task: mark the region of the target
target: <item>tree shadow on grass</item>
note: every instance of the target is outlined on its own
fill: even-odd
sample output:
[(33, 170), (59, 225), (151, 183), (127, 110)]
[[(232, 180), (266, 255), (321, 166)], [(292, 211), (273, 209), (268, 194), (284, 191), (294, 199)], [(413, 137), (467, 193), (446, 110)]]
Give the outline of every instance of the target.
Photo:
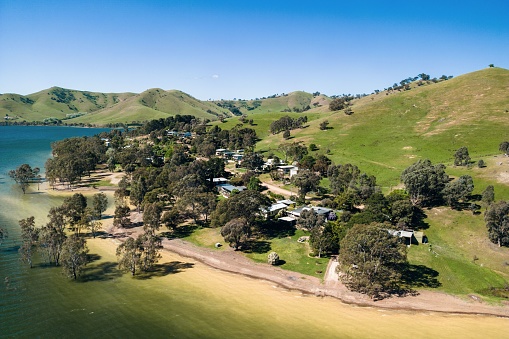
[(144, 280), (150, 279), (154, 277), (161, 277), (165, 276), (169, 274), (174, 274), (179, 273), (187, 269), (194, 267), (194, 263), (187, 263), (178, 261), (166, 262), (168, 263), (158, 264), (154, 265), (150, 271), (137, 273), (134, 277), (137, 279)]
[(271, 246), (270, 242), (262, 240), (250, 240), (246, 242), (245, 242), (243, 246), (242, 247), (242, 252), (247, 253), (266, 253), (270, 251), (271, 250)]
[(265, 237), (270, 239), (275, 238), (282, 238), (295, 235), (295, 227), (290, 224), (290, 223), (282, 221), (272, 220), (268, 221), (260, 222), (258, 225), (258, 232)]
[(424, 220), (428, 217), (427, 216), (423, 209), (417, 208), (414, 209), (414, 214), (412, 220), (412, 225), (414, 225), (415, 229), (422, 230), (429, 229), (429, 224)]
[(426, 287), (431, 288), (437, 288), (441, 286), (441, 284), (437, 278), (439, 276), (439, 272), (423, 265), (416, 265), (408, 264), (405, 268), (402, 273), (402, 280), (403, 284), (412, 288)]
[(202, 227), (199, 227), (201, 226), (194, 224), (190, 224), (192, 225), (182, 225), (177, 227), (172, 231), (163, 232), (162, 231), (161, 236), (167, 238), (167, 239), (184, 238), (191, 235), (193, 232)]

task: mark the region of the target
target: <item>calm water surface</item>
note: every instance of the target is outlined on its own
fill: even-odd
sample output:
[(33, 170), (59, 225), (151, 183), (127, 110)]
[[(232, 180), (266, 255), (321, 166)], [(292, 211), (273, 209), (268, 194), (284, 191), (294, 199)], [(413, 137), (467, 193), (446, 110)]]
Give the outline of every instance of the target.
[(170, 267), (186, 264), (185, 268), (168, 270), (163, 276), (146, 279), (134, 279), (116, 270), (115, 246), (108, 240), (96, 240), (88, 244), (95, 261), (88, 265), (81, 280), (77, 282), (71, 281), (62, 276), (59, 268), (36, 265), (32, 270), (18, 260), (19, 233), (18, 220), (34, 214), (37, 226), (43, 224), (49, 208), (61, 203), (61, 198), (52, 198), (32, 187), (30, 194), (23, 195), (7, 176), (7, 172), (24, 163), (42, 168), (50, 153), (50, 142), (72, 136), (91, 135), (101, 130), (57, 127), (0, 127), (0, 226), (9, 229), (9, 239), (0, 249), (0, 338), (22, 337), (55, 338), (110, 338), (167, 337), (186, 338), (347, 338), (445, 337), (450, 338), (484, 337), (489, 338), (504, 337), (509, 327), (507, 319), (488, 317), (465, 316), (389, 311), (345, 305), (334, 299), (304, 296), (299, 293), (279, 289), (271, 283), (220, 272), (180, 257), (170, 257)]

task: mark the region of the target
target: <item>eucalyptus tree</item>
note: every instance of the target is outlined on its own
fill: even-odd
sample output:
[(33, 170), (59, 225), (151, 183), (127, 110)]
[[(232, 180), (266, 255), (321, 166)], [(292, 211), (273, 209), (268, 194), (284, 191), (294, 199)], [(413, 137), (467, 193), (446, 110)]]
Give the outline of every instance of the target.
[(488, 231), (488, 236), (491, 241), (499, 246), (509, 246), (509, 203), (505, 201), (499, 201), (491, 204), (488, 208), (485, 213), (485, 220)]
[(246, 241), (250, 235), (250, 226), (245, 218), (234, 218), (226, 223), (221, 229), (220, 233), (224, 238), (224, 240), (230, 244), (230, 247), (233, 247), (235, 251), (240, 248)]
[(321, 178), (321, 177), (314, 172), (306, 169), (301, 170), (295, 175), (291, 179), (292, 183), (299, 188), (299, 194), (301, 199), (304, 199), (306, 194), (313, 191), (317, 191)]
[(38, 173), (34, 168), (33, 170), (29, 164), (22, 164), (14, 170), (9, 171), (9, 176), (19, 185), (25, 195), (26, 190), (29, 186), (31, 181), (35, 180)]
[(95, 218), (97, 219), (101, 219), (102, 217), (102, 213), (106, 211), (108, 204), (108, 200), (106, 195), (102, 192), (96, 194), (94, 194), (92, 198), (92, 206)]
[(449, 177), (445, 172), (445, 166), (442, 164), (433, 165), (430, 160), (420, 160), (403, 171), (401, 178), (405, 186), (410, 198), (410, 201), (415, 205), (429, 205), (438, 200), (442, 197), (442, 191), (449, 181)]
[(65, 275), (76, 280), (81, 273), (84, 267), (88, 261), (88, 248), (86, 245), (86, 240), (82, 237), (76, 234), (71, 234), (64, 242), (62, 246), (62, 251), (60, 261), (63, 271)]
[(145, 231), (150, 233), (155, 234), (155, 231), (159, 230), (161, 221), (162, 208), (159, 203), (150, 203), (145, 205), (143, 216), (143, 227)]
[(401, 274), (404, 267), (407, 262), (406, 251), (406, 246), (400, 242), (399, 238), (391, 235), (387, 230), (391, 225), (378, 223), (374, 223), (367, 225), (357, 224), (350, 229), (340, 243), (339, 259), (341, 272), (340, 278), (345, 284), (348, 289), (366, 294), (374, 299), (380, 299), (400, 290)]
[(464, 146), (462, 147), (461, 147), (455, 152), (454, 157), (454, 165), (457, 166), (467, 166), (471, 159), (469, 155), (468, 148)]
[(494, 202), (495, 198), (494, 186), (492, 185), (488, 185), (482, 193), (482, 196), (481, 201), (488, 205), (489, 205)]
[(129, 271), (133, 277), (139, 269), (141, 271), (141, 257), (142, 255), (141, 240), (139, 237), (135, 239), (129, 236), (126, 240), (117, 247), (116, 253), (118, 260), (118, 265), (119, 269)]
[(444, 199), (450, 207), (456, 203), (460, 200), (465, 200), (472, 192), (474, 188), (474, 185), (472, 177), (468, 175), (463, 175), (457, 179), (446, 184), (442, 193)]
[(33, 250), (37, 243), (39, 234), (38, 230), (35, 226), (35, 220), (33, 216), (19, 221), (19, 225), (21, 229), (21, 235), (22, 243), (19, 249), (19, 252), (21, 256), (21, 261), (28, 263), (31, 269), (33, 265), (32, 258)]

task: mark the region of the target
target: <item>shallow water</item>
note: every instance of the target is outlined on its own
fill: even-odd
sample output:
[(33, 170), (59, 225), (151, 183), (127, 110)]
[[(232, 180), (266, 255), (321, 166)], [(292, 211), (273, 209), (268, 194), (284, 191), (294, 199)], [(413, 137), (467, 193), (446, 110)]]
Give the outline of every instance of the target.
[[(108, 337), (249, 338), (371, 338), (426, 337), (469, 338), (482, 337), (491, 338), (506, 337), (509, 320), (493, 317), (449, 315), (427, 312), (421, 313), (364, 308), (344, 304), (332, 298), (320, 298), (282, 289), (271, 283), (222, 272), (184, 258), (165, 252), (159, 274), (145, 279), (134, 279), (116, 270), (115, 244), (109, 239), (89, 240), (89, 248), (94, 260), (86, 269), (82, 280), (78, 282), (71, 281), (62, 276), (59, 268), (40, 266), (30, 269), (19, 262), (16, 245), (19, 234), (17, 220), (34, 214), (38, 225), (43, 223), (49, 207), (60, 203), (61, 198), (37, 193), (36, 186), (32, 187), (32, 193), (24, 195), (7, 177), (0, 185), (0, 226), (9, 228), (10, 238), (0, 249), (0, 337), (38, 337), (49, 338), (84, 337), (99, 338)], [(71, 136), (82, 129), (29, 130), (33, 127), (16, 127), (22, 130), (8, 130), (0, 128), (0, 177), (6, 177), (5, 172), (25, 162), (42, 167), (50, 152), (49, 141), (32, 142), (27, 140), (45, 133), (56, 138)], [(13, 140), (22, 135), (17, 144)], [(26, 146), (32, 144), (33, 152)]]

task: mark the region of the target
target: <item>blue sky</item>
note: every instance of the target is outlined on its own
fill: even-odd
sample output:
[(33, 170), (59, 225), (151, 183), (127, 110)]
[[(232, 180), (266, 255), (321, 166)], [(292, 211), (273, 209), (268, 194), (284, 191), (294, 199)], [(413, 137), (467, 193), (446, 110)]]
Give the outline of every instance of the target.
[(396, 1), (267, 1), (263, 0), (253, 1), (181, 1), (106, 1), (0, 0), (0, 93), (30, 94), (53, 86), (82, 90), (105, 92), (141, 92), (149, 88), (178, 89), (200, 99), (247, 99), (300, 90), (311, 92), (318, 91), (329, 95), (348, 93), (369, 93), (423, 72), (438, 77), (445, 74), (456, 76), (484, 68), (491, 64), (509, 69), (509, 1)]

